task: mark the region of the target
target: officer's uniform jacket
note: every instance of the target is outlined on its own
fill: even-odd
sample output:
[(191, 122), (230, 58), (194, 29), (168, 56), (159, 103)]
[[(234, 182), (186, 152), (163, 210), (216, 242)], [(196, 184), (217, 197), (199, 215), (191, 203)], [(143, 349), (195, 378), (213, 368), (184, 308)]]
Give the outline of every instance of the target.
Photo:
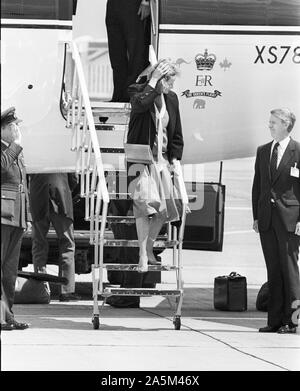
[(26, 222), (31, 221), (31, 216), (29, 208), (29, 202), (26, 181), (26, 173), (22, 151), (22, 147), (14, 143), (7, 145), (1, 141), (1, 224), (6, 225), (24, 228), (26, 228)]

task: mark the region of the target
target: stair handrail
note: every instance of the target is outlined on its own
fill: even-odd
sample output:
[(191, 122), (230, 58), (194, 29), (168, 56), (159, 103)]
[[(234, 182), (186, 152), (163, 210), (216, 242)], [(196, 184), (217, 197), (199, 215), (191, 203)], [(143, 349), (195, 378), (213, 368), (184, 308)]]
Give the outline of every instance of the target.
[(101, 155), (100, 148), (96, 131), (88, 90), (78, 48), (76, 43), (73, 39), (70, 43), (72, 50), (72, 55), (74, 62), (82, 95), (89, 131), (91, 141), (99, 180), (99, 184), (101, 191), (102, 198), (104, 203), (109, 204), (109, 195), (108, 190), (106, 184), (104, 173), (104, 168)]

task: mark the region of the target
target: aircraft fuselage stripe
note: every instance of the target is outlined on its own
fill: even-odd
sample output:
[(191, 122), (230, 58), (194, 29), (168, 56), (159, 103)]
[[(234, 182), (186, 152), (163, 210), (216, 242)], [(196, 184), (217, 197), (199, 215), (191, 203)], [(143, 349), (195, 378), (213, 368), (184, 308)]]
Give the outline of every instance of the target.
[(16, 28), (27, 29), (57, 29), (72, 30), (72, 26), (68, 25), (59, 25), (35, 24), (1, 24), (1, 28), (13, 28), (18, 29)]
[(267, 31), (241, 30), (209, 30), (190, 29), (186, 30), (180, 29), (159, 29), (159, 33), (166, 34), (210, 34), (233, 35), (300, 35), (300, 31)]

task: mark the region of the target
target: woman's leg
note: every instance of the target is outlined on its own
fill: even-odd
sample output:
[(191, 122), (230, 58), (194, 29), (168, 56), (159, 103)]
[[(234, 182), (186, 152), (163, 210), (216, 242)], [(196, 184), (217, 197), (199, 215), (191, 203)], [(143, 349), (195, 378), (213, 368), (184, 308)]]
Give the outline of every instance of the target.
[(165, 215), (161, 214), (155, 214), (151, 219), (150, 223), (148, 239), (146, 245), (147, 256), (148, 258), (149, 264), (154, 264), (154, 265), (159, 263), (156, 259), (153, 253), (153, 248), (154, 242), (156, 239), (162, 227), (166, 220)]
[(136, 219), (136, 223), (137, 233), (139, 245), (139, 260), (138, 271), (141, 272), (147, 272), (148, 270), (148, 260), (146, 247), (149, 234), (150, 222), (149, 224), (149, 219), (150, 218), (142, 216), (144, 217), (137, 217)]

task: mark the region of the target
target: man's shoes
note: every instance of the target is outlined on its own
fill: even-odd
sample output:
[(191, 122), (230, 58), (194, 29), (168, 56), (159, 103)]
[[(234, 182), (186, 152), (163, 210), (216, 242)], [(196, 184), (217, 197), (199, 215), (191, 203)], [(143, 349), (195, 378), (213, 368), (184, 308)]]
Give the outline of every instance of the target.
[(282, 334), (292, 334), (296, 333), (297, 326), (296, 328), (296, 326), (284, 325), (285, 326), (281, 326), (277, 332), (277, 333)]
[(23, 330), (29, 328), (29, 324), (25, 323), (18, 322), (15, 320), (12, 321), (7, 323), (12, 327), (13, 330)]
[(139, 308), (139, 301), (137, 300), (130, 300), (127, 296), (126, 298), (120, 297), (114, 297), (112, 296), (107, 298), (106, 303), (113, 307), (120, 308)]
[(12, 325), (7, 323), (1, 323), (1, 331), (10, 331), (14, 329)]
[(60, 294), (59, 297), (59, 301), (62, 302), (77, 301), (81, 300), (81, 296), (75, 293), (66, 293), (64, 294)]
[(260, 327), (259, 332), (272, 333), (274, 333), (278, 331), (280, 328), (280, 326), (275, 327), (271, 326), (266, 326), (261, 328)]

